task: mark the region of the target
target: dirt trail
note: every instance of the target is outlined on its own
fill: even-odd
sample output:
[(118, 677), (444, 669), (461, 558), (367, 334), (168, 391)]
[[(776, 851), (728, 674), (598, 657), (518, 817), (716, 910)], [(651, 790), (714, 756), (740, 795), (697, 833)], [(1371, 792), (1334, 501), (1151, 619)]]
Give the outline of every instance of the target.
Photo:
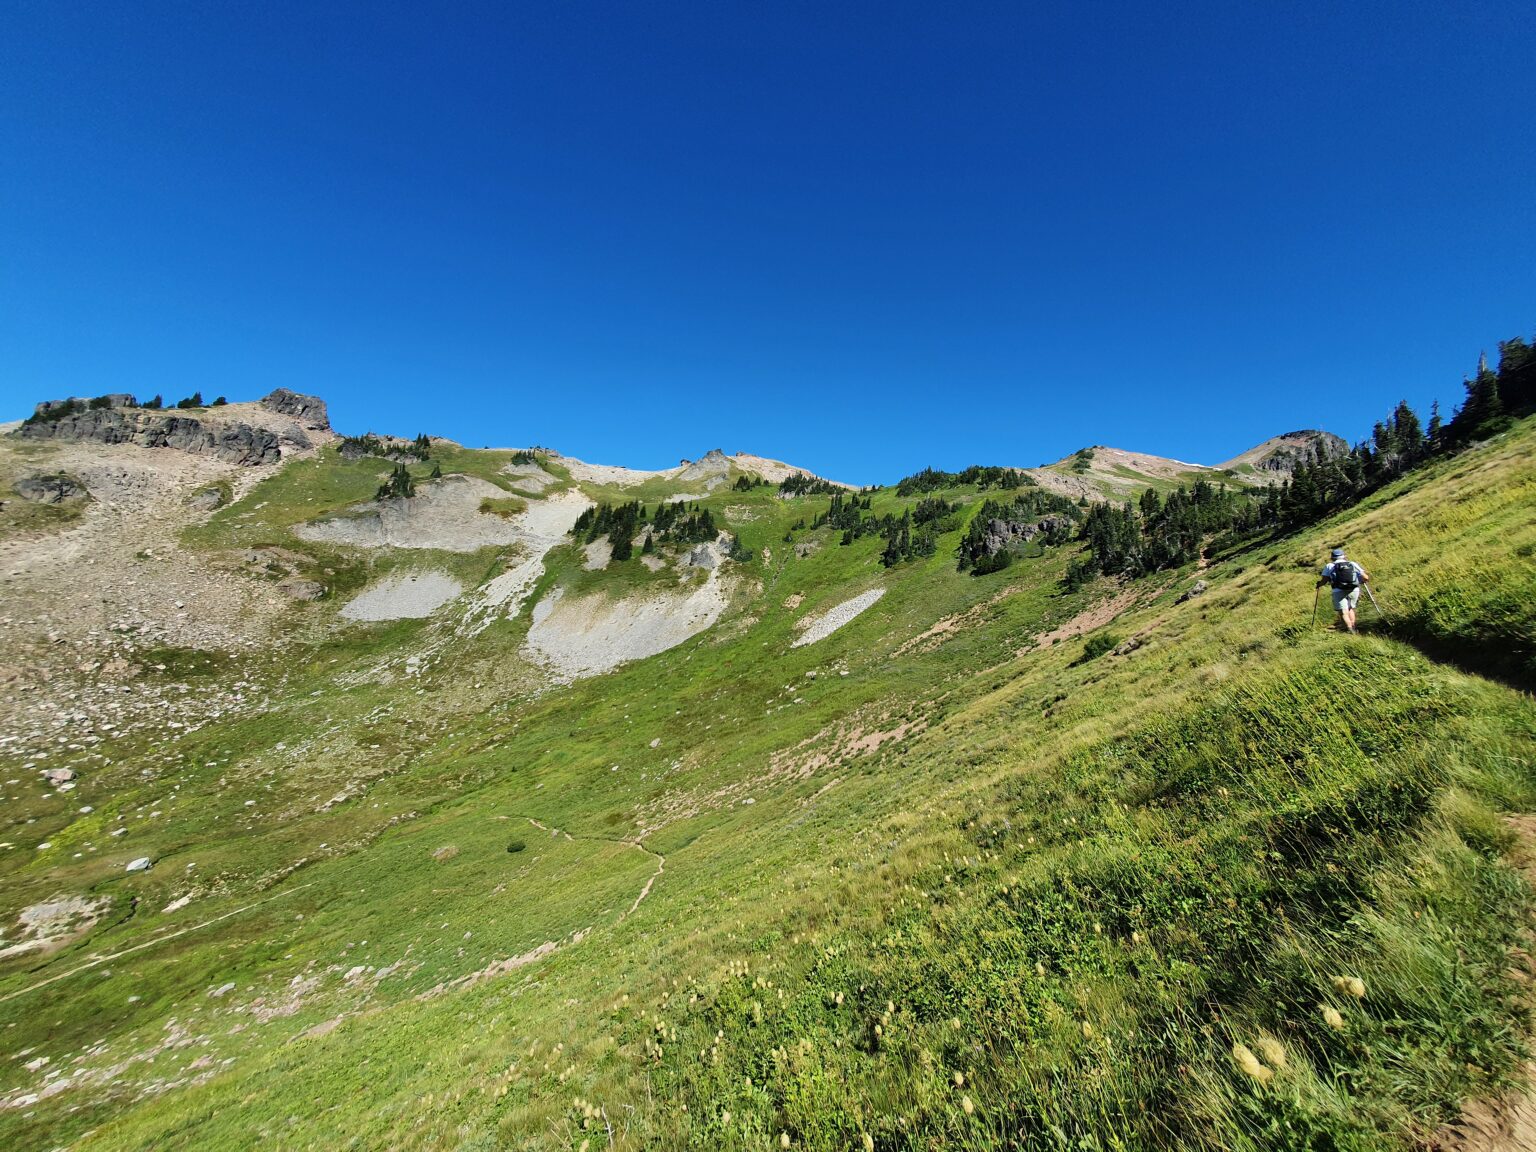
[(529, 824), (538, 829), (563, 837), (567, 841), (590, 840), (600, 843), (621, 845), (633, 848), (655, 859), (657, 863), (655, 871), (648, 879), (629, 909), (618, 918), (621, 921), (634, 913), (650, 893), (655, 882), (664, 873), (665, 856), (646, 848), (638, 839), (613, 840), (597, 837), (574, 837), (564, 830), (551, 827), (531, 817), (527, 817)]

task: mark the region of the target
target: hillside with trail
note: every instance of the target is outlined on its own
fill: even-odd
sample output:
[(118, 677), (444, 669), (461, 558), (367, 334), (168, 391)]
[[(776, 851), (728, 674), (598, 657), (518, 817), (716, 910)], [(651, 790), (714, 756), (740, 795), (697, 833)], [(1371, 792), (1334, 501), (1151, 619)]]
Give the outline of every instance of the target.
[[(1536, 417), (1503, 418), (1436, 440), (1397, 413), (1366, 451), (1319, 430), (1285, 433), (1210, 467), (1096, 445), (1037, 469), (1009, 462), (860, 488), (763, 456), (710, 450), (662, 471), (592, 463), (542, 447), (471, 450), (445, 438), (338, 434), (321, 399), (279, 389), (263, 399), (162, 412), (125, 395), (46, 405), (0, 434), (0, 771), (0, 1145), (21, 1148), (528, 1148), (1506, 1149), (1529, 1142), (1536, 845)], [(1312, 614), (1319, 567), (1341, 543), (1373, 576), (1357, 637)]]

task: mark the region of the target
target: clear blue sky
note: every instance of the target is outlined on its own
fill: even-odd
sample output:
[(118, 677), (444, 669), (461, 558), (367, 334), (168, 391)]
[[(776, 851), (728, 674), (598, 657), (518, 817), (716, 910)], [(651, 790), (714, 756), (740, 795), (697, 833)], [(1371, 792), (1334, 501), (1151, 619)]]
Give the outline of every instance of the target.
[(111, 4), (12, 0), (0, 7), (0, 417), (17, 418), (39, 397), (121, 390), (252, 398), (280, 385), (325, 395), (340, 429), (446, 434), (473, 446), (542, 443), (588, 459), (655, 468), (715, 447), (774, 455), (850, 481), (890, 480), (924, 465), (1039, 464), (1092, 441), (1212, 463), (1278, 431), (1319, 425), (1356, 440), (1399, 399), (1455, 402), (1480, 349), (1536, 329), (1536, 104), (1529, 2), (1056, 4), (588, 2), (389, 5), (265, 2)]

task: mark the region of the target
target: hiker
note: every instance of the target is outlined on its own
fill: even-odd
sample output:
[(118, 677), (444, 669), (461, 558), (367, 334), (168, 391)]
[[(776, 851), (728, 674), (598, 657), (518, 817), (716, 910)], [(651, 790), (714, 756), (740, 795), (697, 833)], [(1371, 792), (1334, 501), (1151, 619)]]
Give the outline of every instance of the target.
[(1347, 631), (1353, 634), (1356, 630), (1356, 607), (1363, 587), (1370, 579), (1368, 572), (1359, 564), (1348, 559), (1343, 548), (1334, 548), (1331, 553), (1331, 561), (1321, 569), (1317, 587), (1331, 586), (1334, 607)]

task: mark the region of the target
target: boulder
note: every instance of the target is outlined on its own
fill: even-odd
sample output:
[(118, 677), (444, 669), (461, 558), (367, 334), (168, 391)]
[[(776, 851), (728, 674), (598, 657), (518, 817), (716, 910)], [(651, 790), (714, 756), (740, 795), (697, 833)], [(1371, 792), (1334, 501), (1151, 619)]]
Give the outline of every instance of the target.
[(24, 477), (16, 481), (15, 491), (22, 498), (35, 503), (58, 505), (86, 499), (89, 495), (87, 488), (79, 481), (64, 474), (45, 474)]
[(146, 871), (152, 867), (152, 860), (148, 857), (139, 857), (129, 862), (126, 866), (126, 871), (132, 873)]
[(323, 598), (325, 594), (325, 589), (323, 585), (315, 581), (298, 577), (291, 577), (280, 581), (277, 585), (278, 590), (292, 599), (302, 601), (315, 601)]
[(719, 557), (713, 546), (709, 544), (700, 544), (691, 550), (686, 560), (687, 566), (706, 569), (715, 569), (719, 563)]
[(54, 785), (60, 785), (77, 779), (77, 774), (74, 770), (67, 768), (50, 768), (41, 773), (47, 782)]
[(1194, 585), (1176, 599), (1175, 603), (1180, 604), (1184, 603), (1205, 593), (1208, 589), (1207, 583), (1203, 580), (1197, 580)]
[(217, 486), (211, 486), (194, 492), (185, 502), (189, 509), (202, 512), (211, 512), (224, 505), (224, 495), (222, 489)]

